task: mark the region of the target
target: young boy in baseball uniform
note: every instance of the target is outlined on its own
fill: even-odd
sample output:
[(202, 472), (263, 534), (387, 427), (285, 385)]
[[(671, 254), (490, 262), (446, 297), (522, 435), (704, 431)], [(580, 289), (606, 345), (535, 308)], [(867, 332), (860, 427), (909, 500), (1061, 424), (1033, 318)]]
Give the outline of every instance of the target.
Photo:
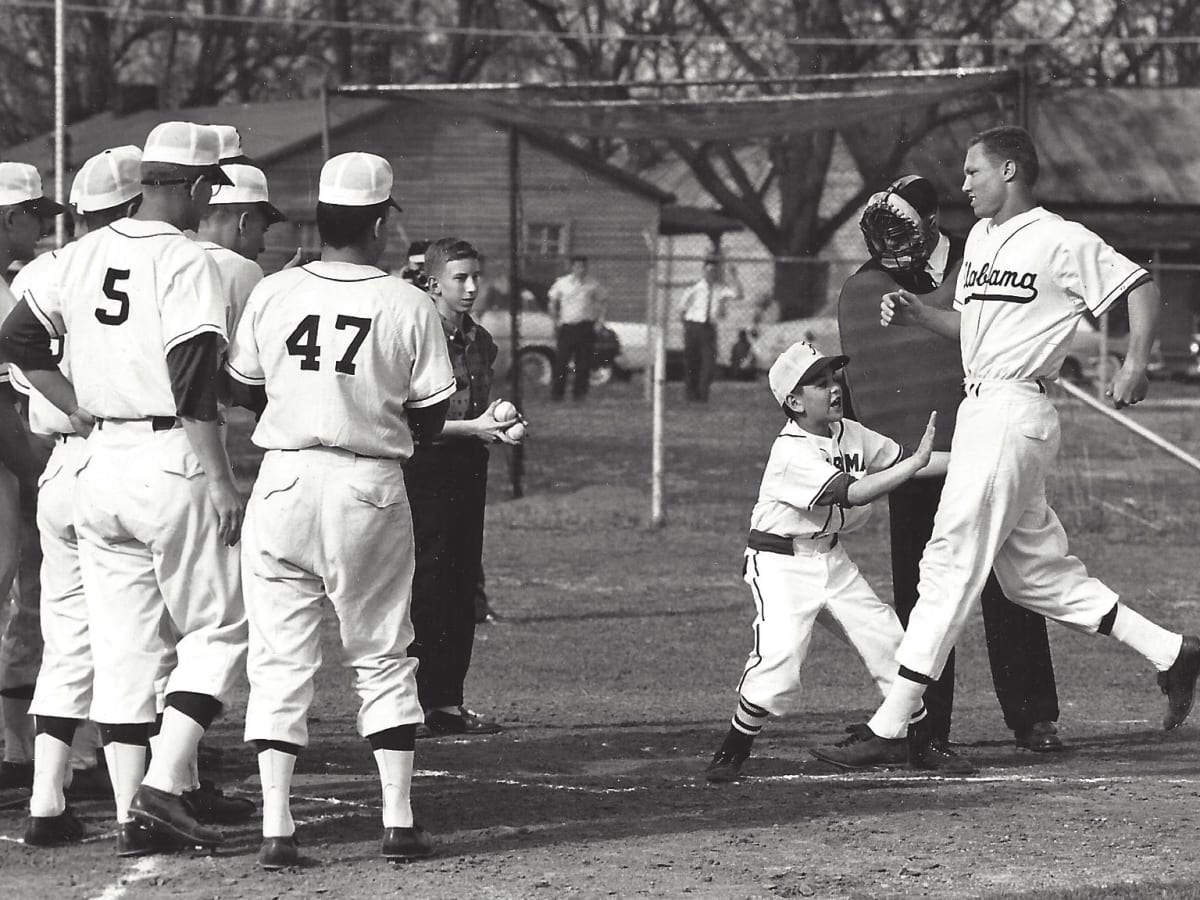
[[(885, 695), (896, 677), (895, 651), (904, 633), (894, 610), (878, 598), (840, 544), (840, 535), (860, 529), (870, 516), (870, 503), (915, 476), (944, 473), (948, 454), (933, 452), (934, 415), (912, 457), (895, 441), (843, 417), (842, 391), (833, 374), (849, 361), (846, 356), (826, 356), (808, 342), (797, 342), (782, 353), (769, 370), (769, 389), (789, 420), (774, 442), (753, 512), (743, 574), (755, 601), (754, 644), (739, 685), (739, 697), (729, 732), (704, 773), (710, 783), (736, 779), (768, 717), (796, 709), (800, 686), (800, 672), (816, 620), (831, 617), (862, 657), (872, 677)], [(888, 761), (902, 763), (908, 756), (901, 747)]]
[[(236, 545), (243, 513), (219, 427), (215, 388), (227, 321), (219, 273), (208, 255), (182, 233), (197, 226), (214, 185), (229, 183), (217, 164), (219, 140), (210, 128), (186, 122), (167, 122), (150, 131), (140, 164), (144, 199), (136, 214), (90, 233), (62, 250), (58, 281), (40, 297), (28, 292), (0, 331), (4, 352), (21, 367), (32, 385), (70, 418), (75, 430), (86, 435), (95, 426), (77, 482), (75, 514), (95, 672), (91, 717), (100, 724), (121, 827), (117, 852), (143, 840), (128, 823), (135, 821), (161, 843), (216, 845), (221, 833), (198, 823), (183, 797), (198, 741), (224, 705), (238, 677), (245, 651), (246, 625), (240, 597)], [(177, 662), (169, 676), (156, 751), (147, 771), (146, 746), (157, 712), (155, 680), (159, 673), (164, 609), (170, 621)], [(60, 372), (48, 350), (46, 338), (68, 335), (73, 386)]]
[(299, 859), (289, 789), (297, 756), (308, 740), (306, 717), (320, 660), (321, 601), (327, 598), (338, 617), (346, 664), (354, 669), (360, 702), (357, 726), (372, 748), (380, 773), (383, 799), (383, 856), (391, 861), (418, 858), (433, 853), (433, 840), (413, 819), (410, 796), (415, 728), (423, 720), (415, 682), (416, 660), (405, 653), (413, 635), (410, 613), (414, 558), (412, 524), (401, 464), (412, 454), (414, 439), (425, 441), (440, 431), (455, 383), (438, 314), (423, 291), (377, 267), (387, 241), (393, 177), (388, 161), (371, 153), (346, 153), (330, 159), (321, 170), (317, 210), (322, 259), (266, 277), (251, 294), (226, 365), (232, 378), (245, 387), (239, 400), (264, 410), (251, 439), (266, 452), (249, 504), (243, 550), (245, 600), (250, 621), (249, 696), (244, 739), (255, 743), (263, 793), (263, 841), (258, 860), (265, 869), (293, 866)]
[(966, 150), (963, 187), (979, 220), (969, 234), (951, 308), (902, 290), (884, 295), (880, 312), (883, 325), (918, 325), (961, 342), (966, 395), (960, 406), (947, 478), (921, 565), (919, 597), (898, 652), (899, 676), (857, 742), (812, 751), (820, 758), (849, 769), (872, 764), (900, 739), (908, 718), (921, 704), (925, 686), (938, 677), (992, 566), (1011, 601), (1084, 632), (1110, 635), (1143, 655), (1158, 671), (1157, 682), (1169, 700), (1163, 728), (1179, 727), (1190, 711), (1200, 667), (1200, 639), (1166, 630), (1130, 608), (1067, 551), (1067, 536), (1046, 498), (1045, 479), (1059, 447), (1058, 414), (1047, 396), (1044, 382), (1059, 373), (1072, 335), (1085, 311), (1098, 316), (1126, 297), (1130, 323), (1129, 352), (1108, 391), (1117, 407), (1138, 403), (1147, 393), (1146, 367), (1161, 299), (1146, 270), (1113, 250), (1095, 234), (1040, 207), (1032, 197), (1040, 163), (1031, 136), (1021, 128), (1001, 127), (978, 134)]
[(450, 400), (444, 430), (430, 441), (418, 443), (404, 470), (411, 507), (416, 548), (412, 617), (415, 638), (409, 652), (420, 660), (416, 684), (430, 734), (498, 734), (500, 726), (464, 707), (464, 686), (471, 659), (476, 623), (475, 596), (481, 576), (489, 442), (520, 443), (508, 433), (518, 419), (499, 421), (494, 413), (500, 401), (490, 398), (497, 347), (488, 331), (469, 315), (479, 290), (480, 256), (470, 243), (452, 237), (431, 242), (425, 250), (425, 272), (455, 375), (456, 389)]

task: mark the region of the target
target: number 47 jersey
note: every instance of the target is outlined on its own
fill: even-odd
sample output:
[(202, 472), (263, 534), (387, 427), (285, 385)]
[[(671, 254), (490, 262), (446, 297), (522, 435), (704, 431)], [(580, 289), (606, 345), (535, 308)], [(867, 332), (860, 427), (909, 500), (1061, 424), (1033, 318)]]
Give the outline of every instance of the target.
[(441, 321), (430, 297), (416, 287), (373, 266), (339, 262), (315, 262), (268, 276), (252, 290), (231, 347), (227, 367), (232, 377), (246, 385), (265, 386), (268, 402), (251, 440), (268, 451), (330, 446), (371, 457), (407, 459), (414, 449), (405, 409), (431, 406), (449, 398), (456, 388)]
[(69, 363), (79, 405), (97, 417), (112, 419), (134, 419), (177, 414), (166, 355), (179, 344), (210, 331), (226, 341), (226, 311), (219, 271), (205, 252), (174, 227), (166, 223), (126, 218), (90, 233), (59, 251), (58, 279), (41, 288), (30, 288), (22, 297), (53, 338), (69, 333)]

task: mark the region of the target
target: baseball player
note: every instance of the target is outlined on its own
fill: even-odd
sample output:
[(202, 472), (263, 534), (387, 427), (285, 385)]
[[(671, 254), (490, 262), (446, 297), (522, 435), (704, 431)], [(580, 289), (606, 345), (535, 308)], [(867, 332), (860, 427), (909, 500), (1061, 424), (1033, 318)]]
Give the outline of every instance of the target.
[(1030, 134), (1017, 127), (1000, 127), (976, 135), (965, 154), (963, 187), (979, 220), (969, 234), (951, 308), (937, 306), (908, 291), (889, 292), (881, 303), (883, 325), (917, 325), (959, 340), (966, 379), (945, 486), (921, 566), (919, 597), (898, 652), (899, 678), (857, 740), (813, 751), (820, 758), (848, 769), (875, 763), (900, 739), (928, 684), (937, 679), (992, 567), (1010, 600), (1081, 631), (1110, 635), (1145, 656), (1158, 671), (1157, 682), (1169, 700), (1163, 728), (1180, 726), (1191, 709), (1200, 661), (1200, 639), (1168, 631), (1132, 610), (1067, 552), (1067, 535), (1046, 500), (1045, 479), (1061, 439), (1058, 418), (1044, 385), (1059, 372), (1073, 331), (1086, 310), (1098, 316), (1126, 297), (1130, 321), (1129, 353), (1108, 390), (1117, 408), (1139, 402), (1147, 394), (1146, 364), (1161, 301), (1147, 271), (1119, 254), (1091, 232), (1038, 206), (1033, 195), (1039, 161)]
[[(14, 386), (28, 394), (30, 431), (54, 443), (38, 489), (37, 520), (42, 549), (41, 581), (42, 585), (41, 626), (45, 647), (31, 710), (36, 719), (33, 791), (25, 836), (27, 846), (51, 846), (81, 840), (85, 831), (66, 804), (64, 789), (71, 774), (70, 757), (78, 726), (88, 717), (92, 696), (92, 657), (73, 513), (76, 474), (84, 463), (85, 439), (76, 433), (67, 417), (27, 384), (16, 366), (11, 371)], [(72, 184), (70, 202), (90, 232), (132, 214), (141, 195), (139, 147), (126, 146), (107, 150), (83, 163)], [(57, 280), (61, 253), (45, 253), (22, 268), (12, 285), (15, 295), (44, 296)], [(61, 338), (51, 351), (65, 377), (71, 375)]]
[[(16, 397), (11, 388), (7, 364), (0, 364), (0, 608), (7, 606), (8, 618), (0, 645), (0, 706), (3, 712), (5, 747), (0, 769), (0, 790), (32, 786), (34, 727), (29, 712), (43, 644), (38, 621), (39, 587), (36, 573), (40, 561), (30, 505), (45, 457), (34, 450), (16, 407)], [(25, 163), (0, 163), (0, 276), (16, 261), (33, 260), (38, 242), (52, 218), (64, 212), (64, 207), (44, 197), (38, 169)], [(5, 280), (0, 277), (0, 315), (6, 315), (17, 303)]]
[[(183, 798), (198, 740), (226, 702), (245, 656), (246, 625), (240, 599), (236, 548), (243, 513), (218, 426), (215, 385), (227, 321), (219, 273), (208, 254), (183, 235), (182, 228), (196, 228), (214, 184), (229, 184), (218, 165), (217, 135), (205, 126), (168, 121), (148, 135), (140, 167), (144, 199), (136, 214), (93, 232), (62, 250), (58, 281), (41, 297), (28, 292), (0, 330), (0, 352), (19, 364), (33, 386), (71, 419), (76, 431), (91, 434), (86, 462), (77, 477), (75, 514), (95, 672), (91, 718), (100, 722), (122, 838), (138, 842), (131, 818), (159, 842), (216, 845), (221, 833), (198, 823)], [(146, 742), (156, 715), (155, 679), (162, 655), (157, 642), (166, 609), (178, 659), (169, 677), (156, 752), (146, 769)], [(46, 348), (46, 339), (71, 333), (68, 361), (78, 391), (63, 377)]]
[(359, 698), (358, 729), (372, 747), (383, 786), (383, 856), (391, 861), (418, 858), (433, 853), (433, 839), (413, 821), (410, 796), (415, 728), (423, 719), (415, 682), (416, 660), (405, 655), (414, 634), (409, 620), (415, 550), (402, 464), (412, 454), (414, 438), (429, 438), (441, 429), (455, 382), (437, 312), (425, 292), (377, 267), (387, 239), (393, 177), (388, 161), (369, 153), (346, 153), (330, 159), (321, 170), (316, 218), (322, 241), (322, 260), (269, 275), (251, 294), (226, 366), (235, 382), (258, 390), (241, 392), (248, 405), (264, 410), (251, 440), (267, 451), (249, 502), (243, 550), (244, 590), (250, 627), (249, 694), (244, 738), (255, 743), (263, 792), (263, 843), (257, 860), (267, 870), (295, 865), (298, 855), (289, 791), (297, 755), (308, 742), (306, 718), (320, 661), (321, 600), (327, 597), (338, 618), (346, 663), (355, 670)]
[[(833, 621), (861, 656), (885, 697), (896, 677), (895, 651), (904, 633), (893, 608), (881, 602), (840, 544), (840, 535), (860, 529), (870, 516), (870, 503), (914, 476), (944, 473), (948, 454), (931, 451), (935, 432), (933, 415), (914, 454), (907, 459), (900, 444), (843, 417), (842, 391), (833, 374), (849, 361), (846, 356), (825, 356), (808, 342), (797, 342), (782, 353), (769, 370), (769, 389), (789, 420), (773, 444), (753, 513), (742, 573), (755, 600), (754, 644), (739, 685), (739, 698), (728, 733), (704, 773), (710, 783), (736, 779), (768, 717), (795, 710), (800, 687), (799, 675), (816, 620)], [(888, 761), (926, 765), (925, 757), (902, 748)]]
[[(871, 257), (843, 286), (839, 300), (838, 315), (843, 348), (858, 360), (847, 376), (853, 417), (909, 446), (919, 438), (929, 407), (939, 411), (938, 449), (948, 449), (963, 388), (960, 355), (954, 343), (920, 329), (880, 329), (878, 322), (878, 297), (901, 287), (923, 296), (945, 281), (956, 279), (964, 242), (938, 230), (938, 196), (930, 181), (908, 174), (870, 198), (859, 222)], [(981, 604), (993, 683), (1008, 727), (1013, 730), (1018, 745), (1039, 752), (1063, 750), (1055, 724), (1059, 710), (1045, 618), (1007, 601), (994, 576), (989, 576), (982, 593)], [(943, 479), (920, 479), (906, 483), (888, 496), (894, 607), (905, 626), (916, 601), (920, 558), (932, 530)], [(950, 653), (940, 678), (924, 693), (929, 725), (935, 736), (934, 753), (949, 739), (954, 690), (954, 653)]]

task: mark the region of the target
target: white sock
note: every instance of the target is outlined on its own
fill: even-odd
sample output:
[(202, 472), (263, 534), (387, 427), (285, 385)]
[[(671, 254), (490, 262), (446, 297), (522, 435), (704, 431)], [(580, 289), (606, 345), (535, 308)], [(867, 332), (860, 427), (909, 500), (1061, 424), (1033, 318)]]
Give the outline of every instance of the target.
[(1170, 668), (1179, 654), (1182, 644), (1182, 635), (1171, 632), (1152, 622), (1134, 610), (1122, 604), (1118, 604), (1111, 632), (1111, 636), (1135, 650), (1146, 658), (1161, 672)]
[(868, 726), (877, 737), (893, 739), (906, 736), (911, 717), (922, 708), (926, 684), (911, 680), (898, 674), (889, 693), (868, 723)]
[(3, 708), (4, 734), (5, 743), (4, 760), (8, 762), (28, 763), (34, 760), (34, 747), (35, 729), (33, 717), (28, 713), (32, 700), (4, 696), (0, 698), (0, 704)]
[(258, 764), (263, 795), (262, 830), (264, 838), (291, 836), (295, 831), (295, 825), (290, 808), (290, 788), (297, 756), (274, 748), (258, 753)]
[(381, 779), (383, 803), (383, 824), (385, 828), (413, 826), (413, 815), (411, 807), (410, 792), (414, 761), (414, 751), (378, 749), (374, 753)]
[(146, 765), (147, 747), (116, 742), (112, 742), (103, 747), (110, 779), (113, 787), (117, 822), (122, 823), (130, 821), (129, 807), (133, 797), (146, 774)]
[(34, 776), (29, 815), (36, 817), (50, 817), (62, 814), (66, 807), (64, 790), (70, 752), (70, 745), (47, 733), (42, 733), (35, 736)]
[(153, 753), (150, 766), (143, 781), (148, 786), (177, 795), (190, 787), (189, 761), (195, 759), (198, 743), (206, 730), (192, 718), (172, 707), (168, 707), (164, 712), (159, 734), (153, 741)]

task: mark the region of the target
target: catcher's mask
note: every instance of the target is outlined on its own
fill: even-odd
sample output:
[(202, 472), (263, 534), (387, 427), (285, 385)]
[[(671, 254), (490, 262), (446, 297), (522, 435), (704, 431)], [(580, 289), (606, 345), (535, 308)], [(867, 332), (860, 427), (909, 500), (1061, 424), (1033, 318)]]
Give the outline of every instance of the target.
[(906, 270), (924, 263), (929, 257), (936, 243), (936, 229), (927, 226), (924, 218), (914, 205), (899, 192), (909, 184), (921, 179), (917, 176), (907, 176), (894, 182), (884, 191), (873, 194), (868, 201), (859, 223), (870, 254), (887, 269)]

